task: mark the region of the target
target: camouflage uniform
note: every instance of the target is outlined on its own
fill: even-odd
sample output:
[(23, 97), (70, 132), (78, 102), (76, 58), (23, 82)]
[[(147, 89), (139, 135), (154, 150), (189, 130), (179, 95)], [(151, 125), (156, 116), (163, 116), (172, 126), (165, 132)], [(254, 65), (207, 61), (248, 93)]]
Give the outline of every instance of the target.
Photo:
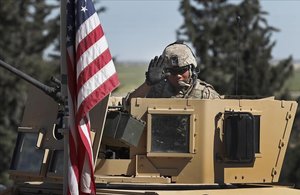
[(191, 91), (188, 95), (188, 98), (193, 98), (210, 99), (219, 99), (220, 97), (220, 96), (215, 90), (212, 85), (209, 84), (205, 82), (198, 79), (197, 80), (195, 86), (193, 87)]
[(178, 92), (175, 91), (175, 90), (167, 80), (164, 80), (157, 84), (153, 86), (152, 87), (150, 91), (147, 95), (148, 98), (171, 98), (169, 97), (178, 98), (190, 98), (211, 99), (219, 99), (220, 95), (214, 90), (213, 86), (205, 82), (198, 79), (197, 79), (194, 85), (184, 88)]
[[(157, 56), (151, 60), (148, 68), (148, 72), (146, 72), (146, 82), (133, 92), (132, 96), (129, 94), (126, 98), (128, 103), (129, 97), (138, 97), (159, 98), (187, 98), (210, 99), (219, 99), (220, 95), (214, 90), (213, 86), (203, 81), (196, 79), (198, 72), (196, 72), (197, 62), (195, 57), (192, 51), (186, 44), (176, 42), (167, 46), (164, 50), (161, 57), (157, 58)], [(160, 73), (164, 73), (164, 70), (168, 70), (172, 74), (170, 70), (175, 70), (179, 71), (179, 69), (189, 66), (189, 77), (188, 81), (181, 80), (177, 87), (180, 89), (176, 89), (166, 78), (159, 81), (155, 84), (154, 82), (148, 85), (147, 80), (149, 76), (149, 72), (152, 73), (157, 71), (157, 74), (163, 78), (163, 74), (160, 75)], [(144, 89), (146, 84), (151, 87), (149, 93), (148, 90), (150, 88)], [(164, 60), (160, 60), (162, 56)], [(174, 72), (173, 75), (179, 73)]]

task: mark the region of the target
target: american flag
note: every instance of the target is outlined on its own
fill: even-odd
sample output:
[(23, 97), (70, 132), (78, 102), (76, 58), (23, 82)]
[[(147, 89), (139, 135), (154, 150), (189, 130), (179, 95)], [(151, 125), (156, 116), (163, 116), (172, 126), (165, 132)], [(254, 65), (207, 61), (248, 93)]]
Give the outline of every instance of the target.
[(68, 80), (68, 94), (69, 116), (69, 124), (70, 128), (69, 141), (68, 181), (68, 194), (95, 194), (95, 185), (93, 169), (93, 156), (90, 132), (89, 111), (106, 96), (119, 85), (119, 81), (116, 72), (104, 33), (98, 16), (91, 0), (67, 0), (67, 52), (66, 56), (67, 60)]

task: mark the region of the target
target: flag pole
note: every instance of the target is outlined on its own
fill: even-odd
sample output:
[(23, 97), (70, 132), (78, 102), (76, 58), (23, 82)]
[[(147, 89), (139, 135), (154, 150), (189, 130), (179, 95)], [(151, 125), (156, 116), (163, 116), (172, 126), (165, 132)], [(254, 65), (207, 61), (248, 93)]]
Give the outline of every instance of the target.
[[(61, 67), (60, 65), (61, 79), (61, 91), (62, 97), (64, 97), (67, 101), (67, 94), (68, 96), (67, 87), (67, 73), (66, 52), (66, 0), (61, 0), (60, 3), (60, 48), (61, 56), (60, 61)], [(68, 114), (68, 107), (67, 109), (68, 104), (64, 104), (64, 117), (63, 121), (64, 147), (64, 154), (63, 181), (63, 195), (67, 195), (68, 183), (68, 167), (69, 145), (69, 135)]]

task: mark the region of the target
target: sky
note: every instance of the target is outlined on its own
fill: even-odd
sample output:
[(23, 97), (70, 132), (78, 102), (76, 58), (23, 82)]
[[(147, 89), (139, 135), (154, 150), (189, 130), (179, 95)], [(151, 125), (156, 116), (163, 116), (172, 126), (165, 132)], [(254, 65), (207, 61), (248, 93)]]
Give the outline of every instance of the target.
[[(180, 0), (101, 0), (101, 5), (107, 7), (107, 11), (99, 15), (112, 55), (119, 61), (149, 61), (156, 55), (160, 55), (166, 45), (176, 40), (176, 30), (180, 27), (183, 22), (183, 18), (178, 10)], [(266, 17), (270, 25), (280, 29), (280, 32), (273, 33), (272, 39), (276, 41), (276, 45), (273, 50), (272, 54), (274, 59), (282, 59), (292, 55), (294, 59), (300, 60), (300, 0), (262, 0), (261, 5), (263, 10), (270, 14)]]

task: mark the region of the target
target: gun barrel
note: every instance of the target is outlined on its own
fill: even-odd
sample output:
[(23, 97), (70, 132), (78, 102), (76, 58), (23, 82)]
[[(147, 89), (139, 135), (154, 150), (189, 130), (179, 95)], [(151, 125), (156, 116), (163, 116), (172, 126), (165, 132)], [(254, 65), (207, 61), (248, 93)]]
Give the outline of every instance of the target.
[(31, 84), (35, 86), (44, 92), (48, 95), (52, 97), (56, 102), (63, 104), (65, 103), (63, 99), (56, 89), (52, 87), (50, 87), (44, 84), (30, 76), (23, 72), (17, 69), (5, 62), (1, 60), (0, 61), (0, 65), (7, 70), (21, 78), (25, 80)]

